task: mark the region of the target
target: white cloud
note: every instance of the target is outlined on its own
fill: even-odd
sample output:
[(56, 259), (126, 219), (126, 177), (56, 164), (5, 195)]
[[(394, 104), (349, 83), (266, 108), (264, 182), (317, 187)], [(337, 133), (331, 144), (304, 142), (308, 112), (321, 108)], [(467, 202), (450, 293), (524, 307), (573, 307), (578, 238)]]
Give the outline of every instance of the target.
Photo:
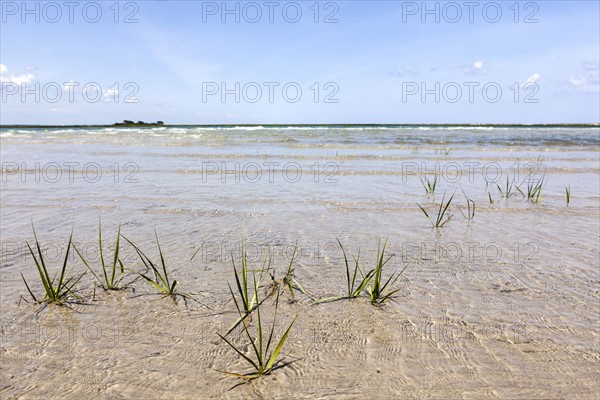
[(489, 67), (486, 66), (484, 61), (482, 60), (476, 60), (471, 66), (463, 67), (463, 72), (470, 75), (483, 75), (488, 73)]
[(69, 109), (59, 108), (50, 108), (49, 111), (53, 113), (73, 113), (74, 111)]
[(583, 62), (582, 66), (584, 71), (580, 73), (569, 78), (569, 82), (578, 92), (589, 93), (596, 93), (600, 92), (600, 63), (593, 61)]
[[(71, 80), (68, 82), (66, 82), (64, 83), (62, 88), (67, 91), (71, 90), (73, 90), (70, 88), (80, 86), (78, 85), (80, 84)], [(74, 88), (73, 89), (74, 90)]]
[(410, 67), (403, 67), (399, 68), (394, 71), (393, 72), (394, 75), (401, 76), (412, 76), (417, 75), (420, 73), (412, 66), (408, 66)]
[(541, 77), (542, 76), (538, 73), (535, 73), (529, 77), (523, 85), (524, 86), (536, 83)]
[(17, 75), (9, 71), (7, 66), (3, 64), (0, 64), (0, 83), (14, 83), (18, 85), (25, 84), (29, 83), (35, 79), (34, 75), (30, 73)]
[(95, 100), (102, 96), (101, 89), (99, 86), (95, 85), (85, 85), (81, 88), (81, 92), (85, 98), (89, 99), (93, 99), (93, 101), (97, 101)]
[(103, 96), (105, 101), (109, 102), (111, 101), (118, 102), (119, 98), (119, 90), (116, 88), (109, 88), (104, 91)]

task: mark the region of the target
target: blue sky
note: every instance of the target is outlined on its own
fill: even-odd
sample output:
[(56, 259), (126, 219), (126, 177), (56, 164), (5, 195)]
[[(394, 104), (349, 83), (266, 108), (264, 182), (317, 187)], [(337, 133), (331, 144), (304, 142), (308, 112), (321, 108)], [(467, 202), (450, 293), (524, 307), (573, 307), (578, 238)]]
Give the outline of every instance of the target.
[(225, 7), (233, 13), (224, 13), (224, 3), (195, 1), (77, 2), (71, 9), (62, 2), (28, 2), (24, 11), (22, 2), (3, 1), (0, 41), (2, 95), (0, 118), (1, 124), (44, 124), (111, 123), (125, 119), (197, 124), (339, 123), (599, 123), (600, 10), (598, 1), (480, 2), (426, 2), (396, 1), (368, 1), (228, 2)]

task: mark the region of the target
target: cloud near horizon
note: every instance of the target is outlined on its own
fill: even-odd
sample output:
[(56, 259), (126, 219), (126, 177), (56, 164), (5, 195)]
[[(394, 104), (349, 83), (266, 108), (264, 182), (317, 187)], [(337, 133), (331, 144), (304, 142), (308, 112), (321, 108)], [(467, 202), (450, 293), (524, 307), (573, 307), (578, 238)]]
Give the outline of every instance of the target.
[(541, 77), (542, 76), (538, 73), (535, 73), (529, 77), (523, 85), (524, 87), (528, 85), (536, 83)]
[(485, 75), (489, 71), (489, 67), (486, 66), (485, 61), (481, 60), (476, 60), (471, 66), (463, 68), (463, 72), (469, 75)]
[(584, 71), (576, 75), (571, 76), (569, 79), (569, 82), (573, 88), (574, 87), (576, 91), (584, 93), (600, 93), (600, 64), (596, 61), (588, 61), (581, 64)]
[(10, 72), (7, 66), (3, 64), (0, 64), (0, 83), (14, 83), (18, 85), (31, 83), (35, 79), (35, 75), (29, 73), (17, 75)]

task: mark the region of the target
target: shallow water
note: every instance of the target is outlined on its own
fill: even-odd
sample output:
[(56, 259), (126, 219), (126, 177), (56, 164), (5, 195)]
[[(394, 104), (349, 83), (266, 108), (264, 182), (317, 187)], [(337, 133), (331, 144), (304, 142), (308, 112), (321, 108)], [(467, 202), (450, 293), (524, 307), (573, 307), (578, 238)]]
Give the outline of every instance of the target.
[[(2, 129), (1, 237), (0, 298), (2, 314), (0, 389), (1, 398), (77, 397), (126, 398), (270, 397), (275, 398), (359, 398), (375, 392), (381, 398), (596, 398), (600, 386), (600, 236), (600, 137), (598, 128), (366, 127), (185, 127), (142, 129)], [(227, 329), (237, 316), (225, 282), (232, 282), (231, 252), (238, 261), (244, 232), (247, 238), (249, 263), (259, 268), (268, 253), (281, 278), (296, 247), (296, 277), (314, 297), (340, 296), (345, 288), (343, 257), (335, 238), (372, 267), (380, 238), (388, 238), (389, 254), (395, 255), (385, 267), (385, 274), (407, 267), (395, 286), (400, 289), (393, 301), (375, 309), (365, 298), (314, 305), (299, 292), (291, 303), (287, 292), (280, 309), (279, 328), (299, 315), (283, 351), (292, 363), (265, 378), (231, 389), (239, 382), (217, 371), (249, 372), (245, 363), (215, 335)], [(143, 281), (134, 283), (135, 292), (105, 293), (99, 289), (91, 302), (94, 283), (88, 273), (80, 287), (89, 304), (43, 308), (18, 300), (27, 294), (20, 273), (41, 292), (25, 241), (33, 241), (32, 220), (54, 271), (58, 267), (72, 227), (76, 246), (97, 263), (97, 217), (101, 216), (107, 251), (113, 243), (117, 225), (122, 223), (122, 233), (151, 254), (156, 255), (155, 228), (168, 263), (184, 292), (192, 293), (211, 309), (194, 302), (176, 304), (158, 296), (137, 296), (154, 292)], [(450, 208), (454, 218), (439, 230), (433, 230), (416, 203), (433, 213), (444, 195), (456, 194)], [(507, 200), (500, 196), (508, 178), (526, 192), (528, 183), (545, 178), (540, 204), (528, 203), (519, 193)], [(435, 196), (425, 196), (420, 173), (440, 177)], [(124, 264), (139, 270), (140, 263), (131, 249), (122, 243)], [(467, 221), (465, 192), (476, 204), (474, 221)], [(565, 187), (571, 188), (572, 202), (566, 207)], [(72, 264), (83, 273), (83, 267), (72, 257)], [(266, 302), (265, 316), (273, 306)]]

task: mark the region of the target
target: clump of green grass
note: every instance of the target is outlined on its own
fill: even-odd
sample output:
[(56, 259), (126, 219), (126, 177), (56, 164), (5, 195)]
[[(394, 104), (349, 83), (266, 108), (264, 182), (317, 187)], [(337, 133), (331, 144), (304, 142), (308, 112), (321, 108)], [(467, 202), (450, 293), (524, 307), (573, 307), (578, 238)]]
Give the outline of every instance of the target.
[(39, 243), (35, 229), (32, 225), (35, 241), (35, 245), (37, 252), (37, 257), (31, 246), (27, 243), (28, 248), (33, 258), (45, 292), (43, 298), (36, 297), (23, 275), (21, 275), (25, 285), (30, 295), (35, 302), (40, 303), (52, 303), (61, 305), (66, 303), (71, 298), (82, 300), (73, 290), (76, 284), (78, 283), (85, 273), (76, 278), (69, 276), (72, 271), (67, 272), (67, 267), (70, 250), (72, 243), (73, 231), (72, 231), (66, 248), (64, 260), (61, 269), (51, 278)]
[[(246, 244), (246, 239), (244, 236), (242, 244), (241, 273), (238, 273), (232, 253), (231, 257), (236, 284), (241, 301), (243, 310), (245, 314), (251, 313), (257, 303), (257, 298), (258, 294), (255, 290), (251, 298), (250, 295), (248, 283), (247, 249)], [(270, 259), (267, 254), (265, 261), (261, 270), (261, 279), (258, 281), (262, 280), (262, 272), (266, 270), (270, 269)]]
[[(356, 257), (353, 256), (354, 266), (352, 270), (346, 253), (341, 242), (337, 239), (344, 257), (346, 276), (347, 288), (347, 292), (345, 296), (337, 296), (320, 299), (315, 302), (315, 304), (345, 299), (353, 299), (359, 297), (360, 295), (366, 288), (375, 273), (375, 268), (365, 273), (363, 268), (360, 267), (360, 249)], [(361, 277), (357, 276), (360, 272)]]
[(102, 278), (97, 274), (94, 271), (75, 245), (73, 245), (74, 248), (79, 257), (86, 267), (100, 283), (104, 290), (122, 290), (121, 282), (125, 275), (125, 270), (122, 262), (119, 256), (120, 236), (121, 226), (118, 227), (114, 254), (112, 258), (112, 263), (108, 265), (105, 262), (103, 251), (102, 228), (99, 221), (98, 240), (99, 251), (101, 266)]
[(391, 290), (392, 287), (399, 277), (404, 271), (406, 267), (399, 272), (394, 272), (383, 284), (383, 277), (382, 279), (384, 265), (393, 257), (391, 256), (384, 260), (385, 256), (385, 251), (387, 243), (387, 238), (381, 248), (381, 242), (378, 249), (377, 261), (372, 281), (372, 285), (368, 286), (367, 289), (371, 303), (375, 305), (380, 305), (388, 299), (394, 294), (400, 290), (400, 289)]
[[(238, 297), (243, 313), (226, 332), (225, 336), (232, 332), (237, 326), (247, 318), (258, 305), (258, 286), (254, 285), (253, 291), (250, 290), (249, 283), (249, 272), (251, 272), (254, 280), (254, 274), (259, 271), (259, 283), (262, 281), (264, 273), (270, 271), (271, 267), (271, 258), (267, 252), (261, 270), (248, 270), (246, 237), (244, 237), (242, 241), (241, 270), (238, 272), (232, 252), (231, 257), (237, 291), (237, 296), (235, 296), (230, 284), (228, 283), (229, 289), (238, 307)], [(270, 297), (276, 290), (279, 294), (279, 285), (266, 296)], [(275, 281), (273, 275), (271, 275), (274, 282)]]
[(524, 193), (521, 191), (519, 186), (515, 185), (514, 180), (509, 182), (509, 178), (507, 175), (505, 190), (503, 191), (501, 187), (497, 184), (496, 185), (500, 193), (503, 198), (509, 199), (514, 196), (519, 192), (522, 194)]
[[(360, 250), (357, 257), (353, 257), (354, 263), (354, 267), (351, 275), (350, 270), (348, 259), (344, 249), (338, 238), (337, 240), (343, 253), (346, 271), (347, 289), (347, 298), (355, 298), (359, 296), (365, 289), (369, 283), (372, 277), (375, 272), (374, 268), (365, 274), (361, 269), (359, 263), (360, 255)], [(356, 287), (356, 280), (358, 271), (361, 273), (362, 278)]]
[[(294, 259), (296, 255), (296, 248), (295, 248), (291, 259), (285, 276), (283, 279), (283, 283), (288, 289), (293, 299), (295, 298), (294, 293), (294, 285), (297, 285), (296, 284), (301, 287), (297, 282), (295, 278), (295, 269), (293, 266)], [(274, 278), (274, 276), (271, 277)]]
[(290, 260), (286, 274), (280, 281), (276, 280), (274, 273), (270, 274), (271, 280), (271, 288), (276, 291), (281, 286), (288, 289), (293, 301), (295, 301), (295, 297), (294, 292), (299, 291), (306, 296), (312, 300), (314, 300), (312, 296), (306, 291), (298, 281), (295, 276), (295, 268), (293, 265), (297, 252), (297, 248), (295, 248), (292, 256)]
[(545, 173), (540, 179), (533, 181), (529, 181), (527, 189), (527, 200), (537, 204), (541, 201), (542, 190), (545, 183), (544, 178), (545, 180)]
[(566, 194), (566, 206), (568, 207), (570, 203), (571, 197), (571, 191), (570, 186), (569, 186), (565, 188)]
[(430, 181), (429, 177), (425, 176), (426, 175), (421, 176), (421, 182), (425, 190), (426, 194), (427, 195), (431, 195), (435, 194), (435, 192), (438, 180), (438, 175), (436, 172), (434, 175), (433, 181)]
[(146, 271), (152, 271), (152, 276), (148, 272), (142, 273), (137, 271), (137, 274), (159, 291), (162, 295), (171, 297), (174, 301), (178, 296), (184, 299), (185, 303), (189, 299), (200, 302), (188, 294), (177, 291), (176, 290), (179, 281), (170, 279), (169, 274), (164, 257), (157, 234), (155, 229), (155, 236), (159, 252), (160, 262), (160, 266), (154, 262), (136, 245), (126, 237), (122, 236), (135, 250), (146, 268)]
[(144, 253), (140, 250), (138, 246), (125, 237), (123, 238), (133, 246), (145, 267), (146, 267), (146, 271), (151, 270), (153, 274), (152, 278), (143, 272), (138, 274), (162, 293), (166, 295), (174, 295), (178, 281), (176, 280), (171, 281), (169, 278), (168, 272), (156, 231), (155, 230), (155, 235), (158, 247), (162, 272), (160, 270), (156, 263), (155, 263)]
[(446, 223), (450, 221), (453, 215), (447, 216), (446, 217), (446, 213), (453, 199), (454, 193), (446, 203), (445, 200), (446, 193), (445, 192), (439, 207), (437, 216), (435, 222), (421, 205), (417, 203), (417, 204), (422, 211), (430, 222), (434, 228), (442, 228)]
[[(276, 367), (279, 355), (297, 318), (297, 316), (289, 325), (279, 340), (276, 345), (274, 335), (280, 296), (280, 292), (278, 289), (275, 304), (275, 308), (273, 322), (267, 335), (265, 335), (268, 328), (263, 323), (261, 316), (261, 302), (258, 297), (259, 288), (255, 276), (253, 272), (253, 283), (256, 305), (256, 314), (257, 318), (256, 327), (256, 333), (252, 335), (247, 325), (243, 324), (243, 330), (247, 338), (247, 342), (252, 348), (254, 354), (253, 358), (245, 354), (242, 349), (237, 347), (223, 335), (217, 334), (225, 342), (253, 368), (253, 372), (242, 374), (224, 371), (218, 371), (226, 374), (249, 381), (271, 373)], [(230, 292), (235, 304), (240, 318), (243, 319), (246, 313), (239, 305), (236, 297), (230, 286)], [(271, 352), (271, 345), (275, 345), (275, 349)]]

